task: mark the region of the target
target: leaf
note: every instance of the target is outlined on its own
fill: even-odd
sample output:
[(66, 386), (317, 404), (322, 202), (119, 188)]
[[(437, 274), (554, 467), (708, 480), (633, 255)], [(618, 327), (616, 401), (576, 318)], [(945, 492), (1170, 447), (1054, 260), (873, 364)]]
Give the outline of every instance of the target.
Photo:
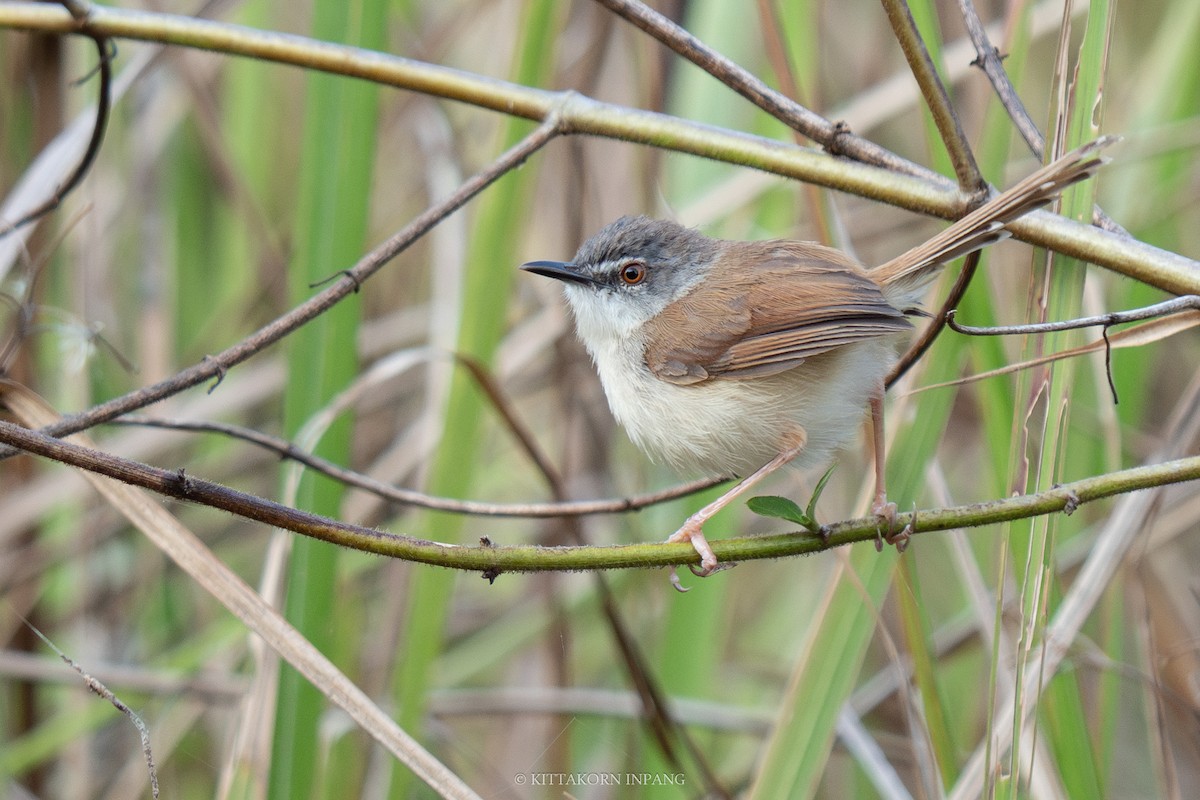
[(829, 467), (817, 483), (812, 496), (806, 510), (806, 516), (816, 525), (816, 517), (815, 510), (817, 502), (836, 467), (836, 463)]
[(747, 505), (752, 512), (761, 516), (777, 518), (796, 523), (810, 529), (815, 523), (798, 504), (787, 498), (776, 496), (757, 496), (747, 500)]
[(761, 516), (777, 518), (798, 524), (812, 532), (818, 532), (822, 526), (816, 521), (815, 510), (817, 502), (834, 470), (835, 464), (826, 471), (818, 482), (806, 509), (801, 509), (799, 505), (790, 499), (778, 496), (757, 496), (749, 499), (746, 504), (752, 512)]

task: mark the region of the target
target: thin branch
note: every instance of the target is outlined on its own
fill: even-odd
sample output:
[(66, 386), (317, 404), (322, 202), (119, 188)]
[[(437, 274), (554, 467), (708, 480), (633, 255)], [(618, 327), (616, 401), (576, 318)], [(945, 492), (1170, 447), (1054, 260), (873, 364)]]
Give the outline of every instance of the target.
[[(89, 23), (90, 29), (104, 35), (200, 48), (332, 72), (469, 103), (503, 113), (539, 120), (557, 113), (560, 133), (596, 135), (678, 151), (774, 173), (946, 219), (958, 219), (974, 200), (942, 176), (919, 178), (768, 139), (593, 100), (571, 92), (549, 92), (372, 51), (193, 18), (97, 6)], [(1173, 294), (1200, 294), (1200, 264), (1183, 256), (1044, 212), (1033, 214), (1009, 226), (1015, 238), (1105, 267)], [(0, 2), (0, 27), (69, 34), (75, 32), (70, 16), (56, 6), (33, 2)]]
[(1188, 295), (1137, 309), (1115, 312), (1063, 321), (1003, 326), (981, 327), (963, 325), (957, 322), (955, 309), (949, 312), (946, 321), (948, 326), (957, 333), (975, 336), (993, 336), (1037, 334), (1099, 326), (1107, 328), (1121, 324), (1153, 318), (1163, 317), (1189, 310), (1200, 310), (1200, 296)]
[(97, 47), (99, 60), (97, 68), (99, 76), (99, 94), (96, 107), (96, 115), (91, 135), (84, 153), (70, 174), (53, 192), (47, 200), (15, 221), (0, 225), (0, 238), (36, 220), (58, 208), (67, 195), (79, 185), (90, 169), (98, 154), (103, 141), (111, 108), (112, 76), (112, 55), (110, 51), (110, 40), (103, 36), (90, 33), (87, 21), (91, 4), (63, 1), (78, 22), (78, 30), (90, 36)]
[(1032, 153), (1040, 160), (1044, 160), (1044, 137), (1022, 102), (1003, 66), (999, 50), (990, 42), (983, 24), (971, 0), (957, 0), (968, 35), (976, 51), (976, 59), (971, 63), (982, 70), (992, 86), (998, 98)]
[(502, 504), (438, 497), (384, 483), (362, 473), (348, 469), (296, 446), (288, 440), (245, 427), (221, 422), (195, 421), (130, 416), (113, 420), (109, 424), (148, 427), (219, 434), (248, 442), (345, 484), (368, 492), (388, 501), (404, 505), (466, 515), (501, 517), (540, 518), (573, 517), (631, 512), (694, 494), (726, 482), (726, 478), (704, 478), (656, 492), (622, 498), (544, 503)]
[(60, 659), (80, 676), (89, 690), (112, 705), (132, 723), (138, 732), (149, 779), (152, 797), (159, 798), (159, 784), (148, 727), (138, 714), (112, 692), (106, 685), (83, 669), (80, 665), (59, 648), (40, 630), (23, 617), (24, 622), (44, 644), (58, 655)]
[(852, 134), (843, 124), (826, 119), (772, 88), (757, 77), (699, 40), (685, 29), (638, 0), (597, 0), (601, 5), (620, 16), (708, 73), (764, 111), (823, 147), (830, 154), (847, 156), (863, 163), (922, 178), (941, 178), (927, 168), (904, 159), (872, 142)]
[[(982, 70), (992, 86), (999, 100), (1031, 152), (1041, 161), (1045, 158), (1045, 144), (1043, 135), (1025, 107), (1003, 66), (1000, 53), (987, 36), (986, 30), (971, 0), (957, 0), (968, 35), (976, 51), (976, 59), (971, 63)], [(1096, 204), (1093, 213), (1093, 221), (1105, 230), (1123, 235), (1129, 234)]]
[(454, 359), (466, 369), (500, 416), (509, 431), (552, 489), (557, 499), (565, 499), (566, 495), (561, 477), (548, 456), (538, 445), (531, 430), (523, 423), (509, 399), (485, 364), (473, 357), (458, 352)]
[(967, 289), (977, 269), (982, 251), (976, 251), (969, 254), (965, 259), (961, 270), (953, 286), (936, 314), (888, 373), (885, 379), (885, 386), (890, 389), (924, 354), (932, 345), (942, 330), (953, 317), (954, 311)]
[(986, 197), (988, 188), (968, 143), (968, 139), (951, 102), (949, 96), (917, 27), (906, 0), (882, 0), (889, 22), (929, 109), (954, 168), (959, 184), (965, 191)]
[[(594, 547), (497, 546), (491, 540), (479, 547), (462, 547), (352, 525), (298, 510), (177, 471), (161, 469), (54, 438), (6, 421), (0, 421), (0, 443), (171, 497), (225, 510), (243, 517), (339, 545), (394, 558), (495, 575), (505, 572), (584, 570), (674, 566), (698, 563), (700, 557), (689, 544), (646, 544)], [(1067, 483), (1042, 492), (969, 505), (897, 514), (898, 525), (916, 524), (915, 533), (979, 526), (1075, 510), (1090, 502), (1133, 491), (1200, 479), (1200, 455), (1153, 465), (1137, 467)], [(818, 533), (805, 531), (711, 541), (715, 553), (723, 563), (809, 554), (857, 542), (876, 541), (879, 521), (874, 516), (823, 526)]]
[[(649, 668), (641, 648), (632, 634), (605, 574), (597, 570), (592, 576), (604, 615), (628, 675), (642, 703), (647, 726), (667, 762), (676, 770), (684, 769), (676, 744), (682, 743), (699, 766), (707, 794), (723, 798), (732, 797), (721, 785), (708, 761), (691, 736), (674, 719), (661, 686)], [(505, 423), (547, 482), (554, 497), (561, 502), (567, 497), (566, 488), (561, 476), (538, 445), (532, 434), (520, 420), (501, 388), (483, 364), (460, 355), (458, 359), (468, 370), (500, 414)], [(588, 544), (577, 518), (565, 519), (563, 525), (571, 540), (581, 546)], [(490, 580), (494, 580), (498, 572), (489, 571), (484, 574)]]
[[(67, 416), (44, 431), (50, 435), (59, 436), (79, 431), (148, 405), (214, 378), (221, 378), (227, 370), (256, 354), (319, 315), (355, 291), (368, 278), (415, 241), (493, 182), (517, 166), (558, 134), (559, 118), (552, 113), (537, 129), (487, 167), (474, 175), (450, 196), (427, 209), (408, 225), (363, 257), (334, 284), (271, 322), (240, 342), (214, 356), (209, 357), (165, 380), (107, 401), (78, 414)], [(0, 458), (12, 455), (15, 451), (0, 448)]]
[[(193, 534), (159, 503), (119, 481), (88, 472), (83, 476), (109, 505), (122, 515), (167, 557), (326, 696), (408, 769), (428, 784), (439, 797), (480, 800), (479, 795), (394, 722), (396, 721), (282, 617), (281, 613), (220, 560)], [(18, 418), (43, 427), (53, 421), (55, 413), (31, 391), (8, 382), (3, 400)], [(174, 475), (186, 488), (187, 477), (180, 471)], [(35, 434), (46, 442), (57, 441)]]

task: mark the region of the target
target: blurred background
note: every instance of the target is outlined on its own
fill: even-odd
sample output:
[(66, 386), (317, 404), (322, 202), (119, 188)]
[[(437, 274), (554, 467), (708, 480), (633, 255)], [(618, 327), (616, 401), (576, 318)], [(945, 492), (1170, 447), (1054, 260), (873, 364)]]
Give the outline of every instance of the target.
[[(806, 558), (747, 563), (674, 593), (661, 570), (610, 572), (607, 596), (591, 574), (505, 574), (496, 579), (343, 551), (198, 506), (166, 504), (219, 558), (284, 608), (303, 633), (441, 760), (485, 797), (911, 796), (1172, 797), (1200, 779), (1197, 578), (1200, 499), (1188, 485), (1146, 496), (1133, 517), (1119, 515), (1128, 497), (1087, 505), (1074, 514), (917, 537), (903, 557), (863, 545)], [(157, 381), (230, 346), (305, 298), (535, 127), (471, 105), (217, 53), (119, 40), (114, 65), (121, 88), (101, 151), (85, 182), (0, 263), (0, 369), (66, 414)], [(551, 500), (547, 481), (453, 352), (483, 364), (575, 499), (621, 497), (668, 487), (686, 478), (647, 461), (614, 425), (555, 285), (516, 271), (524, 260), (569, 258), (582, 240), (622, 213), (670, 217), (722, 238), (811, 238), (847, 249), (868, 265), (882, 263), (939, 229), (943, 222), (748, 169), (622, 142), (562, 136), (409, 248), (336, 309), (208, 385), (145, 409), (154, 418), (233, 423), (286, 438), (385, 482), (450, 497), (506, 503)], [(316, 690), (285, 669), (277, 681), (261, 644), (69, 470), (23, 456), (0, 463), (0, 767), (9, 797), (127, 797), (147, 794), (142, 752), (131, 724), (97, 697), (32, 632), (33, 625), (146, 719), (163, 788), (176, 796), (431, 796)], [(1095, 340), (1096, 330), (1051, 340), (942, 338), (889, 397), (889, 489), (902, 510), (978, 502), (1197, 452), (1194, 426), (1200, 344), (1189, 320), (1112, 352), (1113, 404), (1102, 353), (976, 381), (965, 379)], [(1103, 87), (1092, 117), (1098, 131), (1126, 137), (1096, 182), (1098, 205), (1139, 240), (1192, 257), (1199, 254), (1200, 4), (1183, 0), (1135, 3), (976, 2), (1031, 118), (1051, 131), (1072, 78)], [(791, 141), (788, 129), (598, 4), (505, 0), (307, 2), (210, 2), (209, 18), (366, 47), (475, 73)], [(655, 3), (699, 38), (811, 109), (916, 162), (952, 174), (881, 5), (870, 2)], [(580, 521), (463, 517), (398, 506), (301, 471), (258, 447), (217, 434), (109, 424), (91, 432), (102, 449), (345, 520), (445, 542), (612, 544), (662, 540), (711, 495)], [(77, 119), (87, 132), (96, 95), (96, 49), (88, 40), (0, 29), (0, 192), (7, 194), (51, 140)], [(1007, 242), (989, 251), (960, 309), (967, 324), (1009, 324), (1036, 317), (1039, 303), (1083, 314), (1133, 308), (1167, 295), (1119, 275)], [(911, 2), (988, 181), (1002, 188), (1037, 167), (977, 68), (957, 2)], [(1039, 648), (1092, 549), (1117, 523), (1130, 537), (1045, 672)], [(861, 515), (872, 490), (868, 453), (860, 445), (843, 454), (818, 509), (822, 522)], [(737, 507), (707, 526), (709, 538), (788, 529)], [(640, 717), (638, 684), (668, 696), (677, 727), (657, 732)], [(544, 786), (532, 775), (657, 775), (655, 784)], [(761, 491), (807, 502), (819, 473), (776, 475)], [(989, 734), (1012, 739), (1014, 707), (1031, 720), (1014, 754), (984, 750)], [(121, 6), (195, 15), (195, 2)]]

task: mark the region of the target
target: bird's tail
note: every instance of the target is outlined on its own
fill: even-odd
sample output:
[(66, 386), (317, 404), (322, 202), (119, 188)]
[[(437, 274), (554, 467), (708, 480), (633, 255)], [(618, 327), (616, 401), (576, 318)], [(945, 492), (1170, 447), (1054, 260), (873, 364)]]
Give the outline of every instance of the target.
[(1072, 151), (1038, 170), (923, 243), (872, 271), (872, 276), (882, 288), (890, 303), (903, 310), (918, 305), (922, 291), (944, 264), (1010, 236), (1005, 226), (1031, 211), (1048, 204), (1070, 185), (1088, 178), (1109, 160), (1097, 154), (1100, 150), (1118, 140), (1116, 136), (1104, 136)]

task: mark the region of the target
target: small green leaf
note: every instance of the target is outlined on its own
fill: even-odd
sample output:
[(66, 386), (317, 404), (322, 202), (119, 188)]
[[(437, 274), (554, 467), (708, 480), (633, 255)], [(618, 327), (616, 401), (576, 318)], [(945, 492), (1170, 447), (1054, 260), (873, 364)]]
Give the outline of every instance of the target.
[(805, 512), (807, 517), (816, 525), (816, 517), (815, 510), (817, 502), (836, 467), (836, 462), (830, 466), (817, 483), (812, 496)]
[(759, 496), (748, 499), (747, 505), (753, 513), (763, 516), (777, 518), (796, 523), (808, 529), (813, 529), (817, 527), (815, 521), (792, 500), (777, 496)]
[(759, 496), (748, 499), (747, 505), (753, 513), (763, 516), (777, 518), (796, 523), (811, 531), (818, 531), (821, 526), (816, 520), (815, 509), (819, 498), (834, 470), (836, 465), (830, 467), (819, 480), (806, 509), (802, 510), (797, 503), (787, 498), (776, 496)]

